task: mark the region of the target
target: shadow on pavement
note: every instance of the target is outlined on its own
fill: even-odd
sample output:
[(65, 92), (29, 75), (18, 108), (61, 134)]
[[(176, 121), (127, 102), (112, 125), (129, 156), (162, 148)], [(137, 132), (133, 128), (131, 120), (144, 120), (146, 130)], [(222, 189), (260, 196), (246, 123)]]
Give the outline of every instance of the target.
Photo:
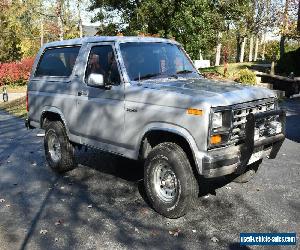
[[(159, 215), (148, 206), (142, 186), (143, 168), (139, 163), (99, 151), (90, 149), (86, 152), (78, 152), (79, 167), (60, 177), (49, 169), (46, 164), (41, 139), (36, 137), (34, 133), (15, 128), (15, 130), (9, 129), (9, 133), (16, 138), (22, 138), (21, 144), (19, 140), (6, 141), (6, 156), (0, 167), (0, 194), (6, 201), (11, 203), (11, 207), (0, 206), (1, 217), (0, 226), (1, 244), (7, 244), (9, 249), (119, 249), (127, 248), (132, 249), (147, 249), (151, 248), (170, 249), (238, 249), (239, 233), (244, 231), (253, 232), (263, 231), (268, 232), (277, 232), (276, 222), (270, 222), (269, 213), (265, 211), (270, 207), (264, 207), (260, 204), (265, 202), (265, 193), (256, 191), (256, 185), (263, 185), (255, 183), (238, 186), (230, 183), (231, 189), (222, 188), (227, 184), (224, 178), (220, 178), (202, 183), (205, 188), (192, 211), (184, 217), (174, 220), (167, 219)], [(48, 230), (45, 235), (39, 233), (43, 229)], [(178, 236), (173, 236), (173, 232), (178, 232)], [(217, 237), (217, 241), (212, 241), (213, 237)], [(207, 193), (209, 197), (203, 197)]]

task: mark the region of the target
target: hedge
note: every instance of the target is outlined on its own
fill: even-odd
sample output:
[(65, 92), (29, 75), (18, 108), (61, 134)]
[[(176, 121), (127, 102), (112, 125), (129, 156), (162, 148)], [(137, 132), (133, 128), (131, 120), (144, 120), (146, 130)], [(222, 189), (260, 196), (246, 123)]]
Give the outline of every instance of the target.
[(292, 71), (294, 74), (294, 76), (300, 76), (300, 46), (297, 50), (291, 51), (284, 54), (277, 63), (275, 70), (276, 74), (289, 75)]
[(7, 85), (20, 85), (18, 86), (26, 85), (30, 75), (31, 70), (34, 60), (33, 58), (27, 58), (20, 61), (14, 62), (4, 63), (0, 64), (0, 86)]

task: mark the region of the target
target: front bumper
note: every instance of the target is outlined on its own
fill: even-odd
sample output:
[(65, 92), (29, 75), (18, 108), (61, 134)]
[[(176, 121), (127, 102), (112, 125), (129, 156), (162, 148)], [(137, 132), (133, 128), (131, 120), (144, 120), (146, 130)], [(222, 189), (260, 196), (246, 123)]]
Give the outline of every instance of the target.
[[(245, 129), (245, 140), (243, 144), (208, 151), (202, 159), (202, 174), (207, 178), (216, 177), (234, 173), (240, 174), (244, 172), (248, 165), (265, 157), (269, 157), (271, 159), (275, 158), (285, 138), (285, 131), (286, 115), (284, 110), (275, 110), (266, 112), (254, 114), (250, 113), (247, 118)], [(262, 138), (254, 141), (256, 124), (257, 121), (272, 116), (278, 116), (278, 119), (282, 127), (282, 132), (274, 135)]]

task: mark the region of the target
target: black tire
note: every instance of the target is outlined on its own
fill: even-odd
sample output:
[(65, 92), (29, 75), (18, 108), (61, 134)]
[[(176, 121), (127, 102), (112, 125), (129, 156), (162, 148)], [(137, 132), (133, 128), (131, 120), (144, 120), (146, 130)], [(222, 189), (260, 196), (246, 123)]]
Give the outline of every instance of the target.
[(260, 164), (261, 164), (262, 160), (258, 160), (260, 161), (255, 162), (247, 167), (247, 168), (245, 172), (238, 176), (234, 174), (230, 176), (233, 182), (238, 183), (246, 183), (253, 179), (257, 172)]
[[(57, 172), (62, 173), (72, 170), (76, 167), (75, 152), (75, 148), (70, 142), (67, 135), (65, 128), (60, 121), (48, 121), (45, 130), (45, 134), (44, 143), (45, 153), (46, 159), (49, 165), (53, 170)], [(51, 140), (55, 140), (56, 143), (51, 142)], [(56, 144), (55, 148), (52, 144)]]
[[(186, 214), (187, 212), (194, 203), (197, 197), (199, 190), (197, 181), (195, 177), (189, 160), (182, 148), (174, 143), (166, 142), (158, 145), (152, 149), (145, 162), (144, 175), (144, 183), (147, 196), (152, 207), (160, 214), (168, 218), (178, 218)], [(168, 188), (163, 186), (167, 181), (175, 187), (168, 190), (173, 198), (166, 200), (168, 198), (162, 198), (164, 190)], [(164, 169), (166, 175), (168, 172), (168, 179), (157, 177), (158, 174), (163, 174), (163, 172), (160, 168)], [(171, 182), (170, 176), (173, 178)], [(157, 178), (159, 183), (156, 182)], [(173, 180), (175, 175), (175, 181)]]

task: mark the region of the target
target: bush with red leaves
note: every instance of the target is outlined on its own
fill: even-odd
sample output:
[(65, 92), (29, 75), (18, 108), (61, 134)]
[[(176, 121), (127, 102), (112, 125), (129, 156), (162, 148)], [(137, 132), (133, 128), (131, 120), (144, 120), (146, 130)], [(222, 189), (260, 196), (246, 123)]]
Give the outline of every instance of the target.
[(7, 85), (17, 85), (21, 86), (22, 85), (26, 85), (30, 75), (31, 70), (34, 60), (34, 58), (27, 58), (20, 61), (14, 62), (4, 63), (0, 64), (0, 86)]

